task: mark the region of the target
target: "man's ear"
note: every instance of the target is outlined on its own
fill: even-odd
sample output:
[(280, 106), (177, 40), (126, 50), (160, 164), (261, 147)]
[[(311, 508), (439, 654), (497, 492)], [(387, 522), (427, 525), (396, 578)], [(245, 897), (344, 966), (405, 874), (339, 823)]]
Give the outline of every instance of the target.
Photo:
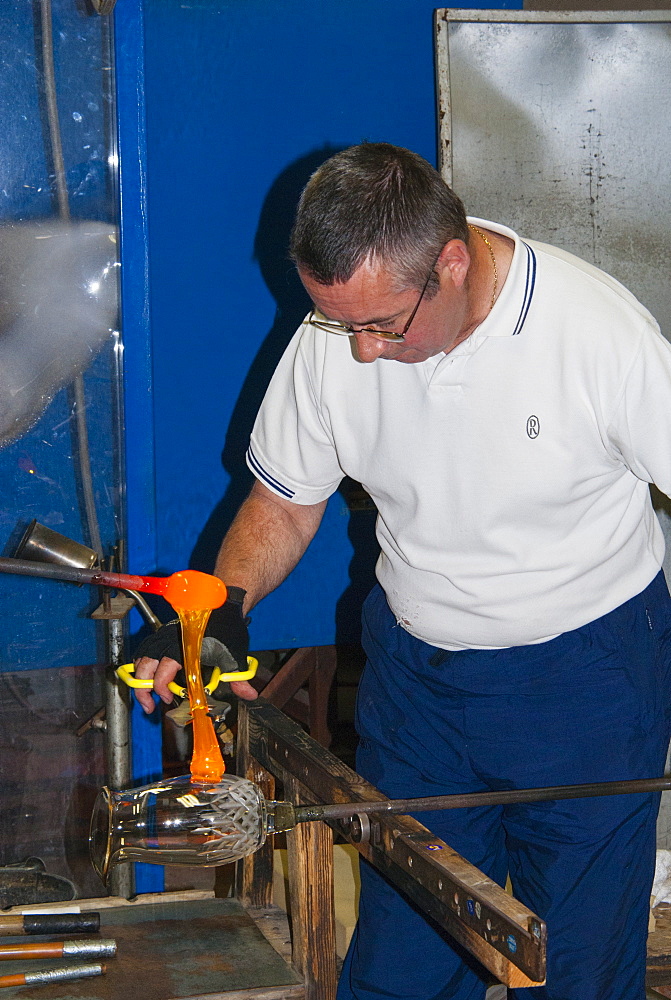
[(465, 242), (459, 239), (453, 239), (446, 244), (441, 252), (436, 265), (436, 269), (442, 280), (445, 271), (445, 277), (449, 277), (453, 285), (457, 288), (463, 287), (470, 266), (471, 258)]

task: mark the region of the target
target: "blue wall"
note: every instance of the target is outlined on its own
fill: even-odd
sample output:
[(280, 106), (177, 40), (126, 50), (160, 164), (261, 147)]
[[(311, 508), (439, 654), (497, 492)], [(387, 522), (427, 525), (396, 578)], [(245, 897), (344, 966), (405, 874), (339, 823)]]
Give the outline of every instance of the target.
[[(210, 569), (221, 537), (251, 482), (242, 459), (253, 417), (275, 363), (308, 303), (286, 258), (287, 237), (298, 192), (312, 170), (334, 150), (368, 137), (404, 144), (434, 160), (436, 141), (433, 66), (433, 2), (416, 0), (122, 0), (114, 14), (122, 176), (123, 328), (125, 341), (129, 563), (134, 572), (170, 572), (188, 565)], [(257, 649), (355, 638), (358, 600), (370, 580), (373, 557), (371, 513), (350, 514), (341, 493), (332, 499), (323, 526), (308, 555), (286, 584), (255, 611), (251, 640)], [(101, 137), (112, 119), (100, 96), (106, 73), (100, 41), (109, 20), (87, 12), (77, 0), (54, 1), (56, 73), (72, 212), (79, 218), (112, 219), (115, 205)], [(7, 0), (0, 13), (3, 40), (0, 109), (2, 113), (0, 223), (56, 214), (43, 106), (39, 98), (39, 33), (31, 4)], [(22, 529), (33, 517), (88, 544), (82, 525), (70, 428), (71, 400), (64, 389), (28, 434), (0, 451), (2, 548), (9, 554)], [(0, 579), (0, 608), (5, 627), (0, 646), (0, 670), (93, 662), (103, 656), (98, 627), (86, 617), (98, 595), (69, 585), (11, 578)], [(86, 377), (93, 428), (94, 473), (106, 548), (123, 533), (113, 440), (114, 398), (109, 356), (102, 354)]]
[[(276, 361), (307, 308), (307, 300), (286, 257), (287, 238), (298, 193), (315, 166), (334, 151), (364, 139), (389, 141), (412, 148), (435, 163), (436, 129), (433, 47), (433, 2), (426, 0), (237, 0), (144, 0), (151, 325), (152, 333), (153, 427), (128, 409), (129, 460), (156, 489), (156, 566), (132, 565), (135, 570), (173, 571), (188, 565), (209, 571), (224, 531), (251, 483), (243, 458), (254, 415)], [(306, 557), (283, 586), (254, 610), (251, 643), (257, 649), (328, 643), (357, 638), (357, 602), (372, 578), (372, 513), (350, 513), (340, 492), (330, 502), (324, 522)], [(135, 519), (143, 498), (130, 496), (130, 538), (142, 536), (142, 527)], [(520, 2), (463, 5), (519, 9)]]

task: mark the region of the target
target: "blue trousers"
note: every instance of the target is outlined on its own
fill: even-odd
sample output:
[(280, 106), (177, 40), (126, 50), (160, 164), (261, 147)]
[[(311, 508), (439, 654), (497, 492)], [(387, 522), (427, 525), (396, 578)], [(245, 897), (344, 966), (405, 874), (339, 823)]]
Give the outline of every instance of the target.
[[(661, 572), (645, 591), (598, 620), (542, 644), (498, 650), (445, 652), (414, 638), (397, 624), (378, 586), (365, 602), (363, 642), (368, 658), (357, 699), (358, 772), (391, 798), (661, 776), (670, 733), (671, 601)], [(643, 1000), (649, 899), (654, 870), (656, 818), (660, 797), (648, 794), (571, 800), (416, 814), (416, 818), (501, 886), (509, 873), (516, 896), (548, 924), (548, 965), (546, 986), (508, 991), (513, 1000)], [(343, 967), (337, 1000), (482, 1000), (486, 989), (480, 967), (370, 865), (362, 861), (359, 921)]]

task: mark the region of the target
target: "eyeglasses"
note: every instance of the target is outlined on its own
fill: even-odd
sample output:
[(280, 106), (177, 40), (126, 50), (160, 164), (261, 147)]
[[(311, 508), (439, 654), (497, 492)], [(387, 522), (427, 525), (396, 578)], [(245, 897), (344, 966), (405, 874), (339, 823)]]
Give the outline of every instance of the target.
[(400, 333), (369, 327), (363, 327), (355, 330), (351, 325), (329, 320), (314, 308), (308, 316), (308, 323), (327, 332), (351, 337), (358, 333), (362, 333), (378, 337), (384, 340), (395, 342), (403, 342), (413, 321), (426, 292), (438, 259), (436, 258), (422, 289), (419, 297), (403, 329)]

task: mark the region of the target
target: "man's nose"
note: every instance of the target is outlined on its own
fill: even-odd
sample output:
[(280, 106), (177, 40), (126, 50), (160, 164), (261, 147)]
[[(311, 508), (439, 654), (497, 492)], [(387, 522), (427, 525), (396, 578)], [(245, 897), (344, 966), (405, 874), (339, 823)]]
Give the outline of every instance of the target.
[(373, 362), (384, 352), (386, 344), (385, 340), (374, 335), (363, 332), (356, 332), (354, 336), (356, 344), (356, 352), (360, 361), (364, 363), (369, 363)]

